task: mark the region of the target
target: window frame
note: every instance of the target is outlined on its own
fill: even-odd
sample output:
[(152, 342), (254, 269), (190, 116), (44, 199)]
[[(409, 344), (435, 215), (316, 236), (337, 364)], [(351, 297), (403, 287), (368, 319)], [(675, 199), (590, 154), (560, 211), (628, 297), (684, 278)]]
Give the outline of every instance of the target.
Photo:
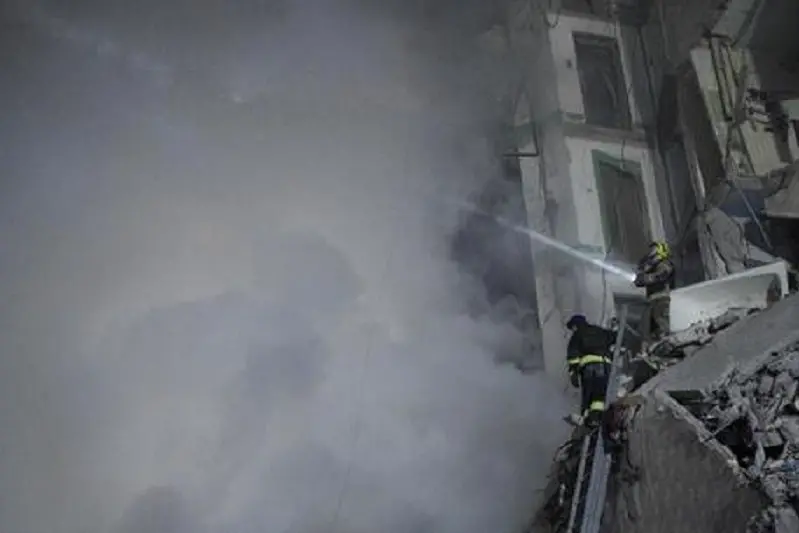
[[(630, 179), (635, 182), (641, 196), (641, 216), (643, 224), (645, 240), (652, 240), (653, 232), (652, 221), (650, 215), (650, 207), (643, 178), (643, 168), (639, 162), (613, 156), (599, 149), (593, 149), (592, 154), (592, 160), (595, 184), (599, 205), (603, 239), (603, 249), (606, 256), (610, 253), (612, 244), (614, 244), (614, 236), (610, 234), (611, 230), (609, 221), (610, 213), (608, 213), (609, 206), (613, 204), (606, 196), (607, 192), (604, 186), (601, 169), (602, 165), (609, 165), (620, 170), (620, 179)], [(629, 174), (632, 178), (627, 178), (624, 174)], [(628, 250), (622, 251), (626, 255)], [(635, 258), (624, 258), (630, 260)]]
[[(613, 130), (626, 131), (633, 131), (633, 116), (628, 87), (629, 87), (622, 55), (621, 43), (618, 38), (600, 34), (583, 31), (573, 31), (572, 36), (576, 69), (578, 78), (583, 108), (583, 120), (586, 125)], [(600, 124), (589, 119), (589, 113), (587, 104), (585, 84), (578, 51), (580, 46), (591, 46), (608, 50), (613, 58), (613, 68), (618, 86), (615, 88), (620, 96), (622, 109), (617, 112), (616, 120), (614, 125)]]

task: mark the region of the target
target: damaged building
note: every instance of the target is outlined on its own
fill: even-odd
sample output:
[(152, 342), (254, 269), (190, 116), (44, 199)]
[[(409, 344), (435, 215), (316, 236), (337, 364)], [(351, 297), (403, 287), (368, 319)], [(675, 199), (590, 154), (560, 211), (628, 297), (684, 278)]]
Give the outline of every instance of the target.
[[(596, 258), (630, 265), (643, 255), (650, 240), (664, 240), (671, 244), (681, 287), (717, 278), (785, 259), (791, 268), (799, 259), (799, 175), (799, 37), (788, 21), (799, 20), (799, 4), (791, 0), (558, 0), (510, 0), (501, 21), (482, 35), (483, 47), (507, 76), (498, 92), (507, 109), (505, 152), (519, 165), (528, 226)], [(595, 322), (608, 324), (617, 306), (623, 302), (637, 307), (642, 298), (640, 291), (619, 284), (599, 269), (572, 260), (546, 246), (533, 246), (535, 303), (541, 336), (542, 367), (554, 378), (565, 382), (563, 322), (576, 309)], [(633, 309), (631, 321), (642, 315)]]
[[(799, 495), (799, 425), (799, 295), (787, 295), (777, 301), (764, 301), (761, 308), (739, 307), (675, 333), (644, 352), (624, 354), (616, 403), (609, 409), (606, 436), (610, 459), (606, 493), (600, 516), (604, 532), (700, 531), (799, 532), (795, 506)], [(577, 432), (556, 455), (544, 501), (528, 531), (533, 532), (583, 531), (577, 508), (585, 497), (575, 485), (588, 474), (580, 472), (580, 447), (584, 437)], [(742, 283), (724, 278), (716, 284)]]
[(640, 345), (647, 331), (644, 295), (629, 283), (544, 246), (533, 246), (535, 294), (544, 370), (554, 379), (566, 382), (564, 321), (575, 311), (586, 315), (592, 322), (610, 327), (621, 308), (625, 309), (618, 374), (603, 433), (590, 442), (579, 431), (556, 453), (547, 491), (529, 527), (529, 532), (799, 532), (799, 300), (794, 269), (799, 262), (799, 33), (794, 28), (799, 12), (797, 0), (511, 0), (503, 21), (482, 36), (487, 51), (513, 75), (504, 90), (508, 106), (506, 155), (519, 163), (528, 226), (583, 252), (624, 265), (634, 265), (652, 240), (666, 240), (673, 248), (679, 287), (672, 293), (670, 336), (654, 345)]

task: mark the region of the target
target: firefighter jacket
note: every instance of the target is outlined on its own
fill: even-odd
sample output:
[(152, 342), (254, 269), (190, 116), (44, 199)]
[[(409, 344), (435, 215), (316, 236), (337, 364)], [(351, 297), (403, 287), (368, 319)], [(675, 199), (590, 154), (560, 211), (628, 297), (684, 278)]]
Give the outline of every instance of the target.
[(674, 287), (675, 283), (675, 268), (670, 259), (646, 258), (639, 266), (637, 274), (636, 284), (645, 287), (647, 298), (652, 299), (666, 297)]
[(590, 324), (584, 324), (578, 326), (570, 338), (567, 348), (567, 362), (570, 376), (574, 384), (581, 370), (587, 365), (595, 363), (610, 363), (612, 358), (612, 351), (616, 336), (615, 332)]

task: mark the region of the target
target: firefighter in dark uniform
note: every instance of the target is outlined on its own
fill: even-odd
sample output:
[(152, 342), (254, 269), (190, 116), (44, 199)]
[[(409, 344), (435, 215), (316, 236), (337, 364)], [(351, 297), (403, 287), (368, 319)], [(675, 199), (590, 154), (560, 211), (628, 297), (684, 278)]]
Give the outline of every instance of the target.
[(671, 253), (668, 245), (663, 242), (652, 242), (648, 254), (639, 262), (637, 274), (634, 283), (638, 287), (644, 287), (649, 304), (650, 322), (651, 322), (650, 339), (655, 340), (670, 333), (670, 291), (674, 288), (675, 280), (675, 267), (671, 260)]
[(572, 423), (595, 427), (600, 423), (605, 409), (606, 391), (610, 375), (613, 346), (616, 336), (612, 331), (595, 325), (589, 324), (584, 316), (578, 314), (571, 317), (565, 326), (572, 332), (567, 349), (567, 363), (572, 386), (581, 388), (581, 414), (570, 418)]

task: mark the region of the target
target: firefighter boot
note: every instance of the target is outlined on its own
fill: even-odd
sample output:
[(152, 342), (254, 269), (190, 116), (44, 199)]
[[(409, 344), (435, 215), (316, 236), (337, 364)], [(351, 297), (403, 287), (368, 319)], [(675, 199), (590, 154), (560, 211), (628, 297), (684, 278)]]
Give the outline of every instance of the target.
[(592, 429), (597, 428), (601, 424), (603, 411), (597, 410), (590, 410), (584, 418), (584, 422), (585, 426)]

